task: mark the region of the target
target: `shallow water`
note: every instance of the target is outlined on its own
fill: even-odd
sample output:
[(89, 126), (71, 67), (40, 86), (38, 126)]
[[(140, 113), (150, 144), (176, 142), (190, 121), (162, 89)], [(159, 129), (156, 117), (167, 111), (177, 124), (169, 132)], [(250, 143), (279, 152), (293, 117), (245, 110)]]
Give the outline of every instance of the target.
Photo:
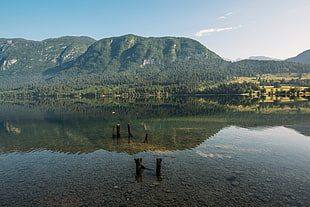
[[(97, 113), (81, 112), (69, 113), (65, 110), (51, 113), (51, 109), (30, 109), (25, 106), (17, 106), (2, 105), (1, 114), (3, 125), (0, 135), (0, 206), (310, 206), (310, 137), (308, 133), (310, 118), (306, 108), (301, 108), (295, 113), (293, 109), (272, 114), (234, 111), (228, 112), (202, 114), (203, 108), (188, 115), (181, 114), (172, 116), (129, 116), (132, 110), (138, 113), (135, 108), (103, 108)], [(137, 177), (134, 158), (141, 158), (146, 169)], [(120, 138), (112, 136), (114, 123), (121, 123), (122, 134)], [(156, 176), (156, 158), (162, 158), (161, 177)], [(131, 123), (133, 137), (127, 137), (127, 122)], [(167, 106), (157, 105), (157, 111), (164, 112)], [(145, 133), (149, 135), (148, 143), (144, 143)], [(117, 115), (106, 115), (116, 110)], [(170, 106), (170, 112), (177, 109)]]

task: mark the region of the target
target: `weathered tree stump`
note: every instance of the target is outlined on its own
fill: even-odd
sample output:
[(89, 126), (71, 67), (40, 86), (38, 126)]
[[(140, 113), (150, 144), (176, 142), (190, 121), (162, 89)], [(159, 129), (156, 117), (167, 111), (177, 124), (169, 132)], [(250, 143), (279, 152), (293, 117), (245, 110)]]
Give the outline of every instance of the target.
[(148, 143), (148, 133), (146, 133), (144, 143)]
[(136, 181), (138, 182), (142, 182), (142, 173), (145, 168), (142, 164), (142, 158), (136, 158), (138, 159), (134, 159), (136, 164)]
[(128, 124), (128, 135), (129, 137), (133, 137), (132, 133), (131, 132), (131, 126), (129, 122)]
[(156, 161), (156, 173), (159, 174), (161, 173), (161, 167), (162, 159), (161, 158), (157, 158)]
[(120, 124), (118, 124), (116, 125), (117, 133), (117, 138), (120, 138)]
[(161, 158), (157, 158), (156, 161), (156, 173), (157, 179), (158, 181), (162, 181), (161, 168), (162, 159)]
[(145, 168), (142, 163), (142, 158), (138, 158), (136, 159), (135, 160), (136, 166), (136, 170), (137, 174), (141, 173), (144, 168), (145, 170)]

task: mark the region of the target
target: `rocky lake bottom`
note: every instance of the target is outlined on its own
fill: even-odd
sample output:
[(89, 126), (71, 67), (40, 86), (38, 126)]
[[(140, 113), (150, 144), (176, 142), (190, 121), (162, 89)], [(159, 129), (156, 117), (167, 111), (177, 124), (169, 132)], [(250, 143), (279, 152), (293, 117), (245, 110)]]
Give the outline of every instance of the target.
[[(308, 206), (310, 202), (310, 137), (298, 133), (294, 130), (283, 127), (261, 128), (243, 128), (231, 126), (222, 130), (193, 149), (172, 151), (148, 151), (130, 155), (126, 153), (109, 152), (101, 149), (91, 153), (81, 153), (71, 154), (46, 150), (33, 151), (22, 153), (13, 152), (0, 155), (0, 180), (1, 186), (0, 195), (1, 199), (0, 206)], [(135, 158), (142, 158), (142, 162), (145, 167), (140, 178), (136, 178)], [(161, 179), (156, 176), (156, 158), (162, 158)]]

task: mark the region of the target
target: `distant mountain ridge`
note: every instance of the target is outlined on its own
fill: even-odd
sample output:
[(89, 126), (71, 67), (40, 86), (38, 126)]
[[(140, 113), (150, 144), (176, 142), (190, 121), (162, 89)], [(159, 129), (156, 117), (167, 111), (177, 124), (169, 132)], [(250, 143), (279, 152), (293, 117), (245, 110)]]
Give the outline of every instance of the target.
[(308, 50), (307, 50), (301, 53), (294, 57), (286, 59), (286, 61), (297, 62), (297, 63), (310, 64), (310, 49)]
[(251, 56), (246, 59), (253, 60), (268, 60), (266, 61), (270, 60), (275, 61), (280, 61), (280, 59), (273, 58), (264, 56)]

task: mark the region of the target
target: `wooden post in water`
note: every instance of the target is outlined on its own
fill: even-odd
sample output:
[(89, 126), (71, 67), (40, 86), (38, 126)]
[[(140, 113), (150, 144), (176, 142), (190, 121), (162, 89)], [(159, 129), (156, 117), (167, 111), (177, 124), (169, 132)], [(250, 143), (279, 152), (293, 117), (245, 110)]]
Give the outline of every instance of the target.
[(137, 175), (141, 173), (142, 167), (142, 158), (137, 158), (136, 160), (135, 158), (136, 168), (136, 173)]
[(131, 137), (132, 137), (131, 128), (130, 123), (128, 123), (128, 136)]
[(161, 158), (157, 158), (156, 161), (156, 174), (160, 174), (161, 172), (161, 165), (162, 159)]
[(162, 181), (161, 171), (161, 167), (162, 159), (161, 158), (157, 158), (156, 161), (156, 173), (157, 179), (158, 181)]
[(116, 125), (117, 133), (117, 138), (120, 138), (120, 124), (118, 124)]
[(136, 164), (136, 181), (138, 182), (142, 182), (142, 172), (144, 168), (145, 170), (145, 168), (142, 164), (142, 158), (136, 158), (138, 159), (134, 159)]
[(148, 143), (148, 133), (146, 133), (144, 143)]

